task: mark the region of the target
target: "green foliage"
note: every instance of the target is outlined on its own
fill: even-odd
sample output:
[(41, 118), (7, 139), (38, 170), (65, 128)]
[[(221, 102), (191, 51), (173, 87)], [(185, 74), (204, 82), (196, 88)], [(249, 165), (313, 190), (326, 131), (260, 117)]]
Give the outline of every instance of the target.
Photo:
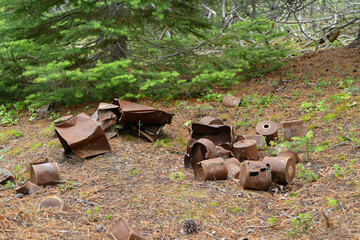
[(327, 198), (328, 200), (326, 204), (331, 207), (333, 207), (337, 205), (338, 203), (338, 201), (330, 197)]
[(312, 219), (310, 213), (304, 214), (299, 213), (297, 217), (292, 219), (292, 223), (294, 224), (294, 228), (289, 230), (290, 235), (294, 235), (301, 234), (305, 233), (309, 231), (313, 228), (312, 223)]
[(169, 179), (172, 180), (181, 180), (185, 179), (185, 174), (181, 172), (173, 172), (169, 175)]
[(7, 110), (7, 109), (4, 105), (0, 105), (0, 123), (4, 125), (15, 125), (17, 124), (18, 116), (18, 112), (14, 109)]
[(298, 171), (297, 172), (298, 177), (301, 183), (302, 182), (308, 182), (308, 183), (316, 181), (320, 176), (316, 174), (312, 171), (306, 169), (304, 165), (300, 164), (297, 164)]
[(353, 146), (357, 148), (360, 148), (360, 133), (355, 131), (354, 132), (354, 127), (349, 127), (347, 131), (345, 130), (341, 124), (339, 124), (338, 127), (339, 131), (340, 129), (340, 134), (337, 138), (342, 142), (347, 142), (351, 144)]
[(276, 225), (277, 219), (272, 216), (268, 219), (268, 223), (272, 226)]
[(351, 160), (348, 166), (348, 167), (343, 168), (336, 164), (333, 165), (334, 171), (334, 176), (338, 178), (343, 177), (353, 172), (354, 172), (353, 166), (354, 160)]

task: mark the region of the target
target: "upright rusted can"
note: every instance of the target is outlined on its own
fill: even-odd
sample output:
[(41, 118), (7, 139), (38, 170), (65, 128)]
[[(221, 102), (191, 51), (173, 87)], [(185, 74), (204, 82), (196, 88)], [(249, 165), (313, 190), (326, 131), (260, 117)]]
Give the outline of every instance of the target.
[(202, 161), (196, 164), (194, 168), (194, 172), (195, 178), (197, 181), (216, 180), (224, 180), (227, 178), (228, 172), (224, 159), (220, 158), (213, 158), (215, 159), (210, 159)]
[(258, 160), (258, 152), (256, 142), (255, 140), (242, 140), (235, 142), (233, 145), (233, 153), (234, 153), (236, 158), (240, 160)]
[(266, 164), (270, 164), (271, 168), (271, 171), (272, 181), (281, 184), (285, 185), (290, 183), (294, 178), (295, 177), (296, 169), (295, 165), (296, 163), (294, 159), (289, 157), (265, 157), (262, 161)]
[(276, 138), (278, 137), (278, 132), (277, 134), (278, 129), (278, 125), (274, 122), (270, 121), (263, 121), (259, 123), (258, 123), (256, 127), (256, 132), (261, 135), (263, 135), (266, 139), (266, 143), (268, 144)]
[(37, 185), (55, 185), (59, 183), (60, 179), (60, 172), (58, 164), (55, 162), (50, 163), (34, 164), (30, 165), (30, 174), (31, 176), (30, 181)]
[(286, 148), (282, 150), (277, 156), (278, 157), (287, 157), (291, 158), (295, 160), (295, 163), (299, 162), (299, 158), (297, 153), (294, 151)]
[(239, 176), (240, 182), (240, 186), (244, 188), (244, 189), (269, 190), (271, 184), (272, 186), (270, 165), (263, 162), (257, 161), (244, 161), (241, 166), (240, 174)]

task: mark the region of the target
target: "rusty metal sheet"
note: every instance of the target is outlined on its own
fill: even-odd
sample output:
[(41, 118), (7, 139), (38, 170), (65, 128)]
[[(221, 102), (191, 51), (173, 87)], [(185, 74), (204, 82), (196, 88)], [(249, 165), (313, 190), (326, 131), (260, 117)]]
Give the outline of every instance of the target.
[(60, 120), (55, 122), (55, 131), (61, 143), (64, 148), (66, 153), (72, 152), (82, 158), (94, 156), (111, 151), (111, 147), (106, 136), (105, 136), (104, 132), (98, 124), (87, 115), (84, 113), (82, 113), (72, 117), (63, 118)]
[(143, 236), (130, 227), (129, 224), (122, 219), (119, 220), (121, 221), (119, 221), (113, 225), (110, 231), (110, 235), (116, 240), (146, 240), (147, 238)]
[(118, 111), (118, 106), (113, 104), (105, 103), (100, 103), (98, 108), (97, 111), (93, 114), (91, 118), (97, 122), (104, 131), (105, 131), (108, 129), (117, 122), (117, 116), (114, 112)]
[(0, 168), (0, 184), (6, 184), (8, 180), (9, 181), (14, 181), (14, 176), (8, 171)]
[(231, 144), (232, 146), (233, 140), (233, 130), (230, 126), (224, 125), (207, 125), (199, 123), (192, 123), (191, 128), (191, 132), (190, 137), (195, 139), (197, 140), (201, 138), (205, 138), (210, 140), (211, 141), (216, 145), (222, 145), (224, 148), (223, 144)]
[(112, 104), (119, 105), (120, 117), (119, 121), (124, 122), (130, 122), (137, 123), (139, 122), (147, 124), (157, 124), (155, 125), (164, 124), (171, 124), (172, 118), (175, 115), (164, 111), (153, 108), (148, 106), (135, 103), (115, 98)]

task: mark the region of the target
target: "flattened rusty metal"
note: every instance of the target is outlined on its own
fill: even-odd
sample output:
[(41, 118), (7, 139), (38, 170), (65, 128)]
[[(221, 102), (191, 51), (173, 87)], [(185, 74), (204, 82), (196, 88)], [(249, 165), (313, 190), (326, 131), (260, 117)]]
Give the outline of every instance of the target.
[(118, 111), (119, 106), (113, 104), (105, 103), (100, 103), (98, 108), (96, 112), (93, 114), (91, 118), (98, 123), (101, 128), (105, 131), (108, 129), (117, 122), (117, 115), (113, 112)]
[(276, 138), (278, 137), (278, 132), (277, 134), (278, 129), (278, 125), (274, 122), (270, 121), (263, 121), (259, 123), (258, 123), (256, 127), (256, 132), (261, 135), (263, 135), (266, 139), (266, 143), (268, 144)]
[(216, 154), (216, 156), (226, 159), (231, 157), (229, 156), (234, 156), (234, 153), (230, 150), (228, 150), (220, 146), (216, 146), (215, 148)]
[(207, 125), (199, 123), (192, 123), (190, 137), (196, 139), (204, 138), (208, 139), (213, 142), (216, 146), (224, 144), (232, 144), (233, 140), (233, 130), (230, 126), (224, 125)]
[(15, 190), (17, 193), (28, 194), (30, 195), (36, 192), (41, 190), (42, 188), (39, 186), (29, 181), (26, 182), (26, 183), (16, 188)]
[(244, 161), (241, 166), (241, 169), (239, 177), (240, 181), (240, 186), (246, 189), (268, 190), (272, 184), (271, 179), (271, 174), (270, 165), (262, 162), (256, 161)]
[(147, 240), (147, 238), (146, 238), (137, 232), (129, 226), (129, 224), (122, 219), (121, 220), (114, 224), (111, 229), (110, 233), (112, 237), (116, 240)]
[(230, 95), (225, 95), (223, 99), (222, 104), (227, 107), (238, 107), (240, 105), (241, 99), (239, 97), (235, 97)]
[(112, 103), (119, 106), (119, 110), (121, 114), (119, 121), (124, 122), (129, 122), (138, 123), (139, 121), (144, 124), (157, 124), (155, 125), (164, 124), (171, 124), (172, 118), (175, 115), (164, 111), (153, 108), (148, 106), (135, 103), (115, 98)]
[(101, 128), (97, 123), (84, 113), (82, 113), (72, 117), (68, 117), (55, 122), (55, 131), (61, 143), (64, 148), (66, 153), (70, 152), (74, 153), (82, 158), (90, 157), (104, 153), (109, 152), (111, 148), (107, 138)]
[(6, 184), (8, 180), (9, 181), (14, 181), (14, 176), (8, 171), (1, 168), (0, 169), (0, 184)]
[(199, 162), (194, 166), (194, 172), (195, 178), (197, 181), (216, 180), (224, 180), (227, 178), (228, 172), (225, 161), (221, 158), (216, 158), (214, 159), (210, 159)]
[(51, 163), (31, 164), (30, 167), (30, 178), (31, 182), (37, 185), (55, 185), (59, 183), (60, 179), (60, 172), (58, 164), (55, 162)]
[(292, 121), (287, 121), (281, 122), (284, 132), (284, 139), (288, 141), (289, 141), (293, 138), (291, 137), (302, 137), (305, 135), (305, 131), (304, 120), (294, 120)]
[(256, 142), (255, 140), (241, 140), (239, 141), (234, 143), (233, 146), (233, 151), (235, 155), (235, 157), (241, 161), (242, 160), (258, 160), (258, 152)]
[(219, 119), (208, 116), (204, 117), (200, 120), (201, 125), (202, 124), (209, 125), (224, 125), (223, 121), (222, 121)]
[(271, 168), (271, 172), (272, 180), (273, 181), (277, 183), (285, 185), (288, 184), (294, 179), (296, 171), (296, 167), (295, 166), (296, 162), (293, 158), (287, 157), (265, 157), (263, 160), (264, 163), (270, 164)]
[[(203, 138), (198, 140), (193, 144), (193, 146), (190, 151), (190, 163), (193, 168), (197, 163), (202, 161), (206, 159), (216, 158), (216, 155), (215, 146), (212, 141), (211, 141), (207, 139)], [(186, 163), (184, 162), (185, 167), (186, 167)]]

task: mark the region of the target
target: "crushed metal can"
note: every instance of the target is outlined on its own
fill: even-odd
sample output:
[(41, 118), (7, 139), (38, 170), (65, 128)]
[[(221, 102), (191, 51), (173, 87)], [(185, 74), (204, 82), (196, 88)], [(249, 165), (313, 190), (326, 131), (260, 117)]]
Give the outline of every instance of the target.
[(191, 147), (189, 147), (190, 154), (186, 155), (184, 159), (184, 164), (185, 168), (192, 167), (194, 167), (197, 163), (202, 161), (206, 159), (215, 158), (216, 156), (215, 146), (213, 142), (205, 138), (201, 138), (194, 142), (194, 144), (192, 140), (190, 143), (193, 143)]
[(265, 157), (262, 162), (266, 164), (270, 164), (271, 167), (271, 171), (272, 181), (283, 185), (289, 184), (294, 178), (296, 173), (296, 168), (295, 166), (296, 162), (293, 158), (287, 157)]
[(197, 140), (201, 138), (205, 138), (208, 139), (213, 142), (216, 146), (220, 145), (226, 149), (222, 144), (232, 145), (233, 139), (233, 130), (230, 126), (224, 125), (209, 125), (198, 123), (192, 123), (190, 130), (190, 138), (193, 138)]
[(121, 219), (121, 220), (114, 224), (111, 229), (110, 233), (112, 237), (116, 240), (148, 240), (144, 236), (140, 234), (131, 228), (128, 223)]
[(290, 121), (287, 121), (281, 122), (284, 132), (284, 140), (291, 141), (292, 139), (292, 137), (302, 137), (305, 135), (305, 131), (304, 120), (294, 120)]
[(228, 174), (228, 170), (225, 163), (224, 159), (220, 158), (216, 158), (212, 159), (204, 160), (202, 161), (197, 163), (194, 167), (194, 172), (195, 178), (197, 181), (218, 180), (224, 180), (227, 178)]
[(278, 153), (277, 157), (288, 157), (294, 159), (297, 164), (299, 162), (299, 158), (298, 154), (294, 151), (286, 148), (282, 149), (281, 148), (279, 155)]
[(77, 155), (82, 158), (85, 158), (105, 153), (111, 151), (111, 147), (106, 136), (104, 132), (97, 122), (92, 119), (87, 115), (84, 112), (75, 116), (68, 116), (64, 118), (59, 119), (55, 121), (55, 131), (61, 143), (65, 150), (65, 153), (69, 153), (71, 152)]
[[(261, 149), (262, 148), (264, 148), (267, 144), (266, 145), (266, 140), (264, 136), (260, 135), (242, 135), (240, 136), (244, 139), (241, 140), (255, 140), (256, 142), (257, 147)], [(239, 135), (238, 137), (239, 138), (239, 141), (241, 139)], [(238, 140), (235, 140), (235, 142), (238, 141)]]
[(14, 181), (14, 176), (8, 171), (1, 168), (0, 169), (0, 184), (5, 184), (9, 181)]
[(268, 164), (258, 161), (244, 161), (241, 166), (241, 170), (239, 175), (240, 185), (242, 188), (247, 189), (263, 190), (268, 191), (272, 184), (271, 173), (271, 166)]
[(20, 186), (15, 189), (16, 193), (21, 193), (25, 195), (30, 195), (41, 190), (42, 188), (39, 186), (29, 181), (27, 181), (27, 182)]

